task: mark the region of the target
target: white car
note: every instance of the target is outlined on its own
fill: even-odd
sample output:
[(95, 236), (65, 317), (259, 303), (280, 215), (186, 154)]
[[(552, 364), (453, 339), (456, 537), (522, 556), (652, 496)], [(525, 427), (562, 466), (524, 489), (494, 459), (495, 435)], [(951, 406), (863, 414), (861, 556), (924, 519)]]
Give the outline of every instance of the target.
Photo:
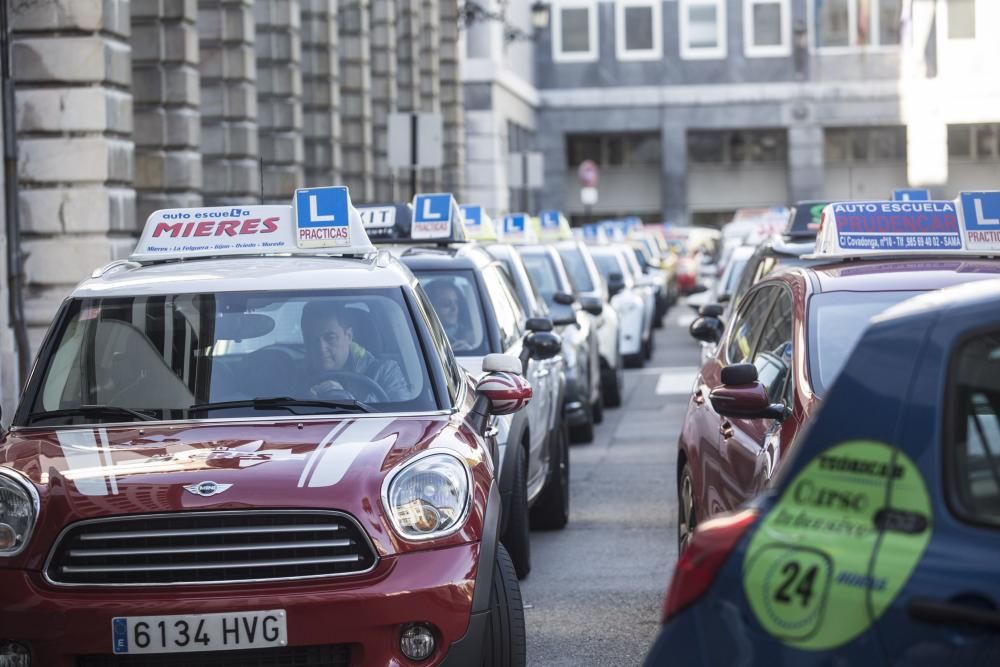
[(619, 347), (626, 366), (635, 367), (643, 366), (645, 359), (646, 342), (651, 336), (651, 324), (646, 317), (643, 295), (637, 286), (621, 249), (612, 245), (595, 245), (587, 247), (607, 286), (611, 305), (618, 315), (619, 325)]

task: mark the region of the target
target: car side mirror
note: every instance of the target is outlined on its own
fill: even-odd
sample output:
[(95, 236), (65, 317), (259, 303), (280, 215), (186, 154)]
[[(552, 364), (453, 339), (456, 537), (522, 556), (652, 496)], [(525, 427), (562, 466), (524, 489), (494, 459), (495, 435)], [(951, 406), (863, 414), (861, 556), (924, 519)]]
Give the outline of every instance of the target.
[(609, 274), (607, 282), (610, 296), (614, 296), (623, 290), (625, 286), (624, 277), (622, 273), (618, 272), (613, 272)]
[(476, 384), (477, 403), (484, 400), (486, 409), (490, 415), (503, 415), (512, 414), (520, 410), (528, 404), (532, 396), (532, 387), (520, 374), (520, 361), (514, 357), (498, 354), (491, 354), (484, 360), (483, 369), (487, 369), (489, 357), (505, 357), (513, 363), (504, 362), (505, 367), (518, 369), (517, 371), (505, 370), (495, 370), (487, 372)]
[(712, 344), (716, 344), (722, 339), (723, 331), (723, 324), (718, 318), (712, 317), (699, 317), (692, 322), (689, 328), (690, 335), (697, 340)]
[(553, 296), (553, 302), (557, 304), (571, 306), (576, 302), (576, 298), (571, 294), (563, 292), (556, 292)]
[(727, 303), (731, 301), (731, 294), (719, 294), (717, 297), (717, 301), (721, 304)]
[(703, 317), (720, 318), (724, 311), (724, 307), (719, 304), (704, 304), (698, 308), (698, 315)]
[(562, 349), (562, 338), (557, 334), (551, 332), (539, 331), (529, 333), (525, 338), (524, 344), (532, 359), (541, 360), (549, 359), (560, 353)]
[(707, 286), (701, 283), (699, 283), (690, 289), (689, 294), (696, 294), (704, 292), (708, 290)]
[(554, 323), (553, 323), (552, 319), (544, 317), (532, 317), (527, 320), (525, 324), (526, 329), (531, 332), (548, 332), (552, 331)]
[(604, 306), (603, 302), (599, 298), (591, 296), (581, 296), (579, 299), (580, 304), (584, 311), (594, 316), (598, 316), (602, 314)]
[(713, 389), (708, 396), (713, 408), (721, 416), (748, 419), (785, 419), (789, 412), (785, 405), (780, 403), (772, 404), (768, 396), (767, 389), (758, 381), (757, 368), (752, 364), (745, 363), (731, 365), (722, 369), (721, 378), (723, 384)]

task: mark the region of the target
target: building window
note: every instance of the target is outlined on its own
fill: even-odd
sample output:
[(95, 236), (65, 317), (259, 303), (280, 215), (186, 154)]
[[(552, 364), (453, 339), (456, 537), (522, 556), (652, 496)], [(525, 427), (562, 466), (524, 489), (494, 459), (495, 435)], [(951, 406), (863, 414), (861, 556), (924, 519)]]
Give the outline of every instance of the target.
[(1000, 124), (961, 124), (948, 126), (948, 145), (949, 157), (957, 159), (990, 161), (1000, 159)]
[(975, 25), (976, 13), (976, 0), (945, 0), (947, 11), (948, 38), (952, 40), (966, 40), (975, 39), (976, 35)]
[(616, 0), (616, 52), (619, 60), (657, 60), (662, 58), (662, 0)]
[(598, 56), (597, 0), (557, 0), (553, 4), (553, 60), (557, 62), (585, 62), (597, 60)]
[(567, 167), (574, 169), (586, 160), (591, 160), (603, 167), (659, 166), (661, 162), (661, 148), (659, 135), (655, 133), (621, 133), (617, 134), (567, 134)]
[(813, 29), (813, 44), (818, 49), (840, 49), (886, 47), (897, 47), (900, 43), (900, 25), (902, 20), (903, 0), (825, 0), (820, 3), (809, 3)]
[(678, 4), (679, 9), (680, 53), (681, 57), (687, 59), (714, 59), (725, 58), (727, 53), (726, 42), (727, 37), (726, 24), (726, 3), (722, 0), (680, 0)]
[(897, 162), (906, 160), (906, 128), (899, 126), (885, 126), (887, 127), (830, 128), (825, 129), (825, 162), (832, 164), (851, 164)]
[(758, 130), (692, 130), (687, 133), (688, 162), (692, 164), (737, 166), (747, 164), (787, 163), (787, 134), (785, 130), (775, 129)]
[(744, 0), (744, 34), (745, 54), (749, 57), (760, 57), (787, 56), (791, 54), (791, 24), (789, 0)]

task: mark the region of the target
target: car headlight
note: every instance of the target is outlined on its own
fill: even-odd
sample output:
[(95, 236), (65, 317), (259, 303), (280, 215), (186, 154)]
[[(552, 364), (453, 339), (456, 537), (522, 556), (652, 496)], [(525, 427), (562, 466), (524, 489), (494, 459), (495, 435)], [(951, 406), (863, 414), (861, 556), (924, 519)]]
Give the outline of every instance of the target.
[(26, 480), (16, 473), (0, 468), (0, 556), (11, 556), (20, 552), (28, 542), (38, 514), (39, 501), (36, 489)]
[(394, 527), (402, 537), (412, 540), (424, 540), (442, 537), (459, 530), (468, 512), (471, 482), (471, 474), (467, 465), (455, 455), (442, 452), (429, 452), (408, 462), (387, 478), (387, 484), (383, 493), (383, 501)]

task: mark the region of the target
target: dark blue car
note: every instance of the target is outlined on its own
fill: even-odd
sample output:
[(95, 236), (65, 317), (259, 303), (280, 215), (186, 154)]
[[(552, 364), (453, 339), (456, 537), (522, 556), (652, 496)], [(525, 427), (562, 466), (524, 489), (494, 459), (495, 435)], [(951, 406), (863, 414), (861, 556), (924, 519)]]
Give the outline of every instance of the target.
[(896, 306), (874, 319), (827, 395), (811, 426), (800, 436), (771, 489), (742, 510), (701, 524), (680, 558), (664, 606), (664, 626), (647, 658), (647, 665), (1000, 665), (1000, 281), (990, 280), (925, 294)]

